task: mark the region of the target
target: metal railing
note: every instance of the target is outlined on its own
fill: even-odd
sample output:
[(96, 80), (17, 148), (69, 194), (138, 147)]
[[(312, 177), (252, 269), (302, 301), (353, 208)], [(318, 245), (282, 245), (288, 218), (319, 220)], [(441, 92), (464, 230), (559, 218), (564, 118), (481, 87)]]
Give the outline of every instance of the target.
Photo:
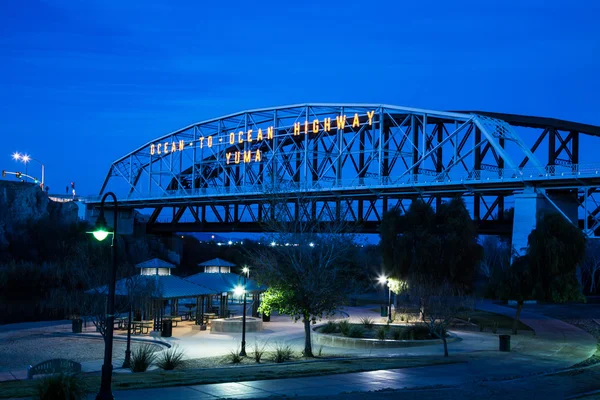
[[(529, 167), (513, 169), (490, 168), (474, 170), (468, 172), (455, 169), (434, 174), (429, 171), (423, 174), (416, 174), (406, 175), (399, 179), (389, 176), (373, 176), (357, 177), (350, 179), (337, 179), (333, 177), (326, 177), (322, 179), (313, 181), (295, 182), (289, 180), (279, 181), (275, 183), (256, 183), (243, 186), (218, 186), (206, 188), (169, 190), (153, 193), (145, 193), (133, 192), (125, 200), (191, 198), (212, 196), (274, 194), (328, 191), (340, 191), (362, 189), (383, 189), (393, 187), (412, 187), (416, 189), (429, 186), (460, 185), (470, 186), (475, 185), (482, 185), (505, 182), (521, 182), (525, 184), (546, 181), (570, 179), (600, 178), (600, 162), (592, 164), (554, 165), (549, 165), (544, 168)], [(96, 202), (100, 200), (100, 196), (90, 196), (85, 199), (89, 202)]]

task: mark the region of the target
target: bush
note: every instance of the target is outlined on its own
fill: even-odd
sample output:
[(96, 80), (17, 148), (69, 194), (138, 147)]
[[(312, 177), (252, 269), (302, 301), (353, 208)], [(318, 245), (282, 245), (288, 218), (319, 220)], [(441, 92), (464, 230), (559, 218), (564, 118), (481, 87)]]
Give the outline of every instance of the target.
[(182, 365), (183, 363), (183, 355), (184, 357), (183, 351), (176, 346), (173, 346), (162, 353), (159, 357), (156, 363), (158, 367), (164, 370), (173, 370)]
[(321, 328), (321, 332), (327, 334), (329, 334), (337, 332), (338, 328), (338, 326), (335, 322), (331, 321), (329, 321)]
[(277, 362), (275, 363), (280, 363), (291, 360), (293, 356), (293, 352), (291, 347), (292, 346), (288, 345), (277, 344), (272, 354), (272, 361)]
[(492, 332), (495, 334), (497, 333), (498, 325), (499, 325), (498, 322), (493, 322), (492, 328)]
[(480, 322), (477, 324), (479, 328), (480, 333), (481, 332), (483, 332), (485, 327), (484, 323), (482, 322)]
[(338, 326), (339, 329), (342, 334), (342, 335), (347, 336), (349, 335), (350, 327), (349, 321), (347, 320), (341, 320), (343, 321), (339, 321)]
[(373, 328), (374, 326), (374, 320), (368, 317), (363, 317), (365, 318), (361, 318), (360, 322), (363, 326), (365, 329), (369, 330)]
[(364, 330), (361, 326), (357, 325), (352, 325), (350, 328), (348, 335), (349, 337), (354, 338), (363, 338), (364, 336)]
[(156, 357), (153, 346), (148, 344), (145, 344), (134, 349), (131, 354), (131, 363), (130, 368), (132, 372), (145, 372), (148, 368), (154, 361)]
[(234, 364), (238, 364), (242, 362), (243, 357), (239, 355), (241, 349), (237, 348), (235, 350), (231, 350), (227, 356), (225, 357), (226, 361), (231, 363)]
[(263, 355), (265, 353), (266, 343), (261, 346), (256, 342), (254, 343), (253, 354), (254, 358), (256, 362), (256, 363), (260, 363)]
[(430, 331), (428, 326), (424, 324), (417, 324), (411, 327), (411, 340), (422, 340), (429, 339), (430, 337)]
[(40, 380), (36, 386), (36, 395), (34, 398), (42, 400), (84, 400), (87, 396), (88, 389), (81, 375), (77, 374), (68, 374), (63, 373), (52, 375)]
[(385, 326), (381, 326), (377, 328), (376, 335), (377, 339), (381, 340), (385, 340), (387, 331), (388, 331)]
[(392, 332), (392, 336), (393, 340), (401, 340), (402, 336), (402, 330), (398, 329), (393, 329)]

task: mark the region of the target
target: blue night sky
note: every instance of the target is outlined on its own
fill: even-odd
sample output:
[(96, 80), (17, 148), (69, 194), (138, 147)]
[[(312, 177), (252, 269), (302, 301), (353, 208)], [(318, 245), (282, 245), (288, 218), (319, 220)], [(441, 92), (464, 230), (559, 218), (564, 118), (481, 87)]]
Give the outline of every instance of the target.
[(14, 170), (20, 167), (9, 157), (13, 151), (27, 152), (45, 163), (51, 192), (62, 194), (70, 181), (76, 181), (78, 194), (97, 194), (111, 161), (161, 135), (194, 122), (246, 109), (309, 102), (368, 102), (444, 110), (474, 109), (554, 117), (599, 125), (600, 61), (600, 3), (596, 1), (395, 1), (258, 1), (145, 1), (21, 0), (4, 2), (0, 18), (0, 134), (2, 141), (1, 169)]

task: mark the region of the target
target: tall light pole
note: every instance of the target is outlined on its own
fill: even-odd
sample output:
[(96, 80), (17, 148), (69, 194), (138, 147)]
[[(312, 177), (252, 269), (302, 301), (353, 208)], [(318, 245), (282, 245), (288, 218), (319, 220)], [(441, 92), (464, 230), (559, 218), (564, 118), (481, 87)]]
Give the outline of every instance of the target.
[(249, 268), (245, 266), (242, 270), (244, 277), (244, 286), (239, 288), (239, 286), (235, 288), (235, 293), (239, 293), (243, 295), (243, 305), (242, 328), (242, 338), (240, 356), (247, 356), (246, 351), (246, 342), (245, 338), (246, 328), (246, 309), (247, 305), (246, 294), (247, 279), (249, 274)]
[(106, 322), (104, 361), (102, 368), (102, 373), (100, 390), (96, 397), (96, 400), (114, 400), (111, 387), (112, 383), (112, 369), (113, 333), (114, 329), (115, 293), (117, 262), (117, 251), (116, 247), (117, 243), (117, 223), (118, 205), (116, 196), (113, 192), (108, 192), (102, 197), (100, 208), (100, 214), (96, 222), (93, 233), (94, 237), (100, 241), (104, 240), (111, 232), (107, 225), (104, 213), (104, 206), (107, 196), (112, 197), (114, 206), (113, 211), (114, 215), (112, 245), (111, 244), (112, 254), (112, 267), (109, 280)]
[(127, 345), (125, 354), (125, 358), (124, 362), (122, 366), (124, 368), (129, 368), (131, 361), (131, 352), (130, 348), (131, 338), (131, 328), (132, 316), (133, 300), (134, 298), (132, 294), (133, 288), (134, 287), (133, 283), (133, 279), (130, 275), (127, 279), (127, 291), (129, 302), (128, 322), (127, 329)]
[(41, 165), (42, 179), (41, 178), (42, 190), (45, 186), (45, 167), (43, 163), (36, 159), (26, 154), (20, 154), (19, 152), (15, 152), (14, 154), (13, 152), (12, 158), (16, 161), (22, 161), (25, 165), (26, 170), (25, 171), (26, 176), (27, 174), (27, 165), (30, 161), (34, 161), (40, 164)]
[(387, 285), (388, 289), (388, 300), (387, 309), (388, 323), (392, 323), (391, 310), (391, 288), (389, 284), (389, 278), (385, 276), (379, 276), (378, 280), (380, 284)]

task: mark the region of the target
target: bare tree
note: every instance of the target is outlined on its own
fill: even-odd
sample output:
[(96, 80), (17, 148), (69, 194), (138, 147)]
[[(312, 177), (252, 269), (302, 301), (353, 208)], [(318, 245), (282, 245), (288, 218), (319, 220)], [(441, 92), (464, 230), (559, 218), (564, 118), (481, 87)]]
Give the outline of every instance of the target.
[(506, 268), (510, 266), (512, 252), (510, 244), (502, 240), (496, 236), (492, 236), (486, 235), (481, 241), (481, 245), (483, 248), (483, 258), (480, 264), (480, 271), (486, 278), (491, 279), (497, 274), (502, 274)]
[(296, 321), (301, 319), (304, 325), (305, 337), (304, 356), (313, 357), (311, 339), (310, 322), (331, 315), (344, 304), (346, 297), (353, 289), (354, 278), (356, 274), (354, 260), (358, 247), (354, 233), (348, 233), (351, 227), (343, 222), (344, 211), (339, 209), (341, 215), (336, 216), (323, 217), (323, 213), (318, 213), (316, 218), (310, 211), (312, 204), (301, 197), (292, 201), (288, 198), (273, 196), (269, 204), (269, 217), (265, 224), (265, 231), (273, 232), (262, 239), (268, 244), (250, 255), (257, 279), (270, 287), (269, 294), (265, 298), (273, 303), (262, 308), (269, 306), (293, 317)]
[(457, 293), (455, 288), (448, 284), (436, 285), (428, 283), (421, 283), (411, 289), (416, 296), (421, 299), (423, 322), (428, 326), (431, 337), (436, 337), (442, 340), (444, 349), (444, 356), (448, 357), (447, 333), (448, 327), (459, 313), (470, 310), (474, 308), (474, 301), (472, 297)]
[(590, 293), (594, 293), (596, 289), (596, 284), (598, 272), (600, 271), (600, 241), (592, 239), (588, 239), (586, 245), (585, 255), (583, 263), (581, 265), (582, 278), (588, 287)]

